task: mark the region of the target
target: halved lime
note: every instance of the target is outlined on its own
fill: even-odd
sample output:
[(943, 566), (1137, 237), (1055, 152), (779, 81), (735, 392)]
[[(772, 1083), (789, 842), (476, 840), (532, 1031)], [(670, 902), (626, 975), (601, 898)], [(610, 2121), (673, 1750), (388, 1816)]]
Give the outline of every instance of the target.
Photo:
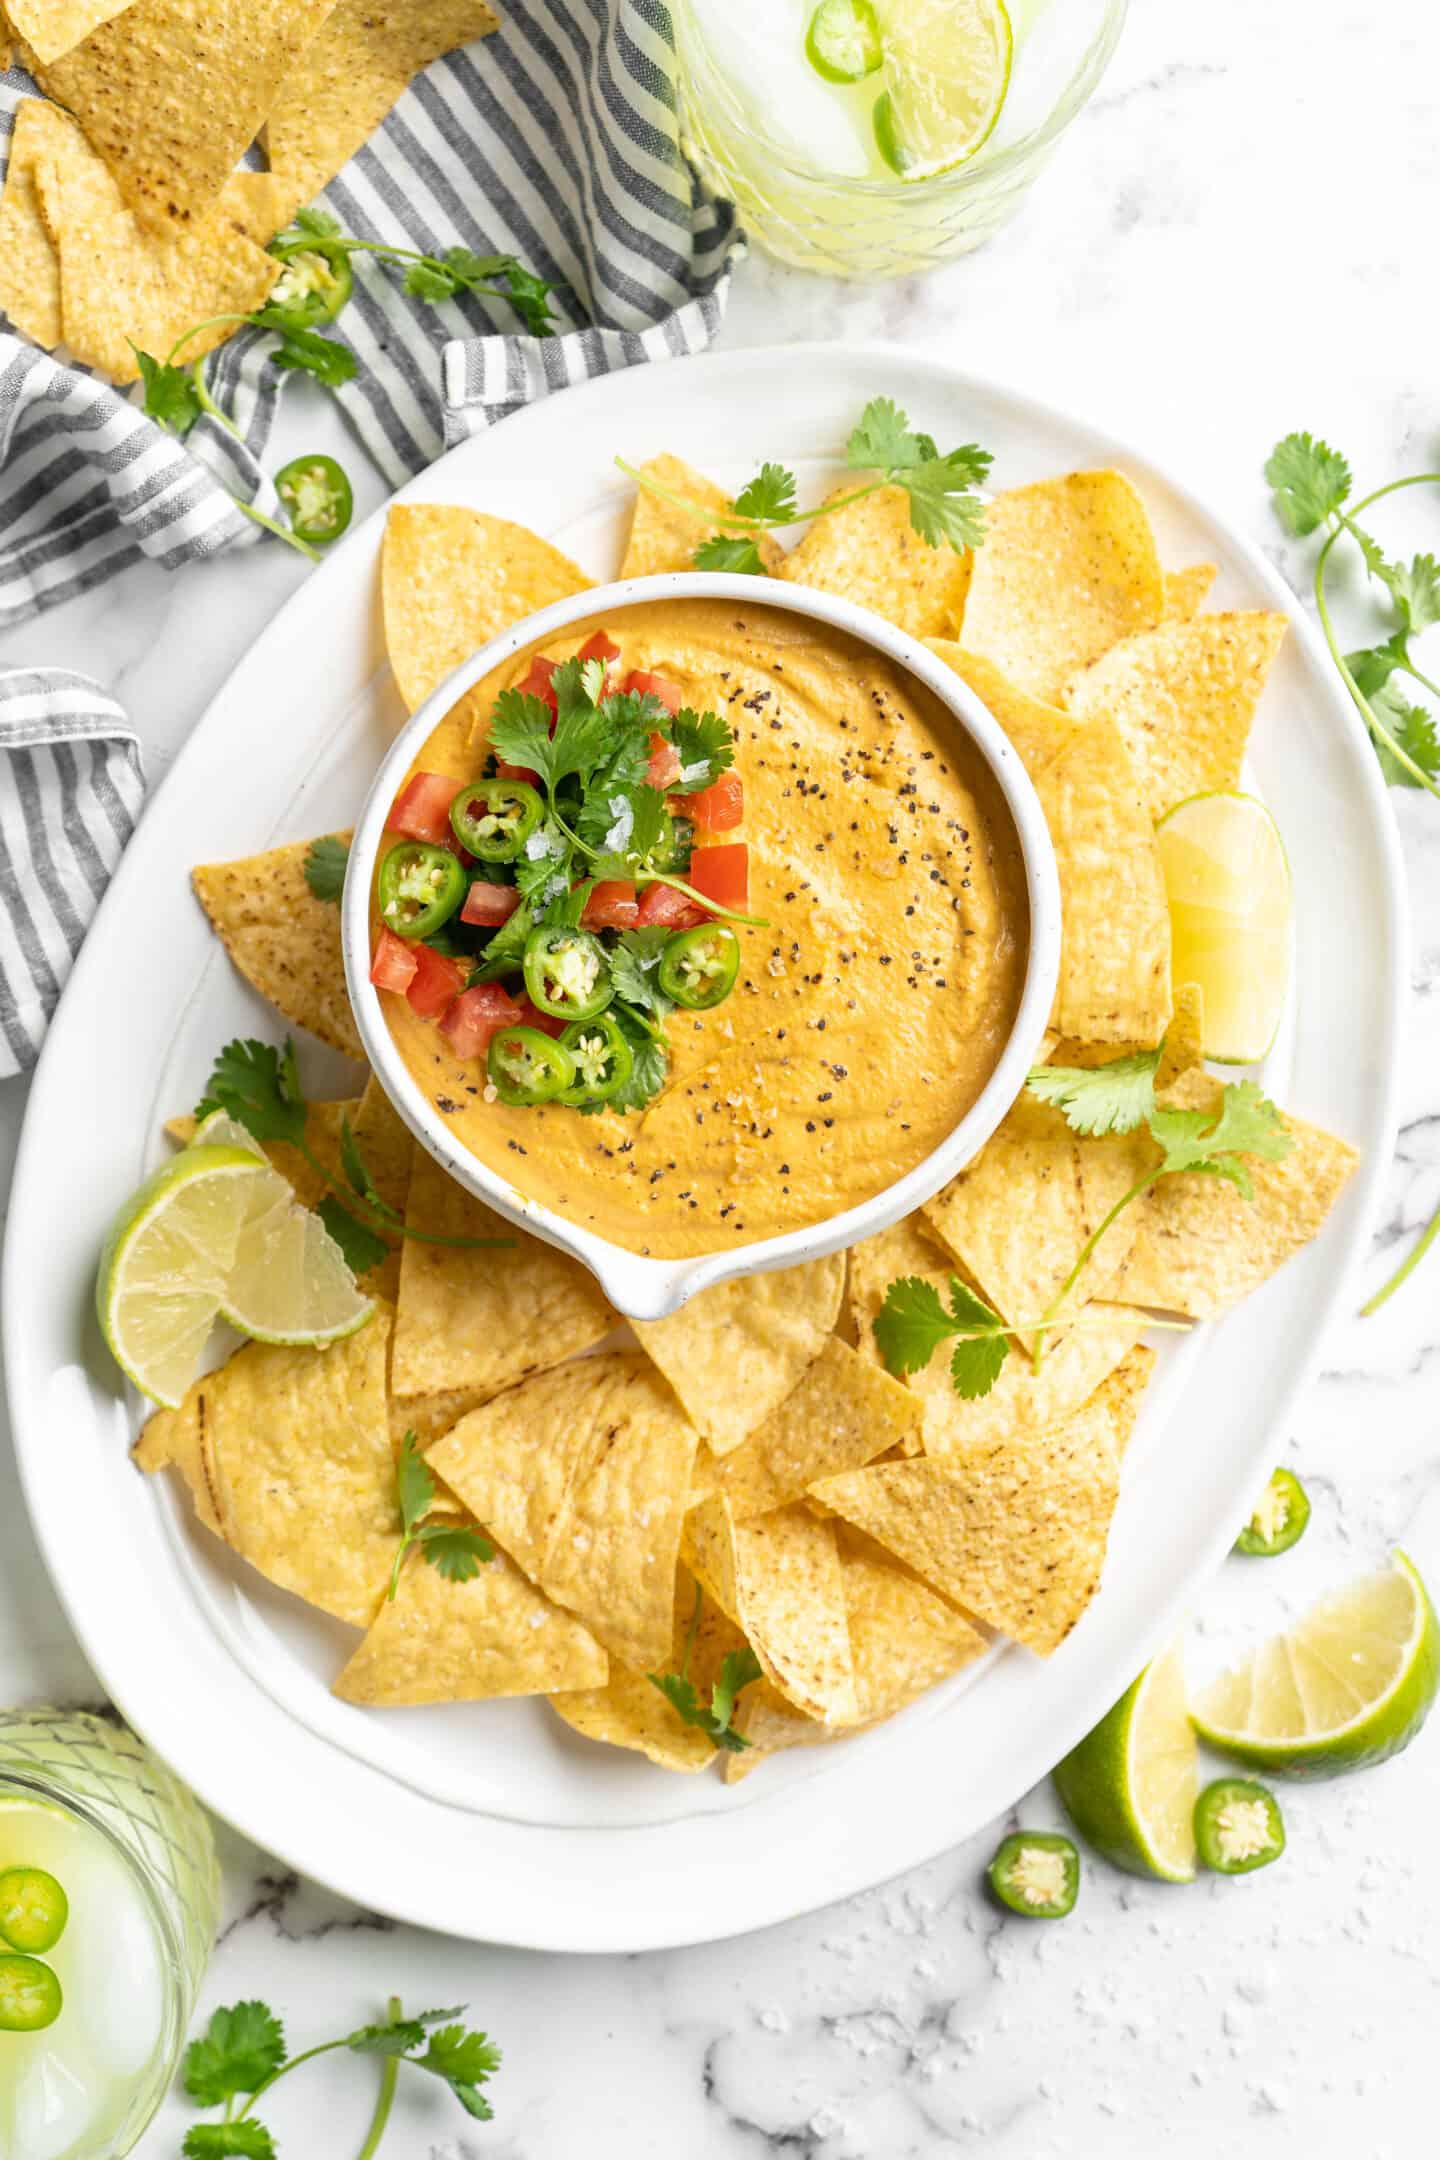
[(879, 15), (885, 86), (873, 109), (876, 144), (885, 163), (905, 180), (918, 180), (947, 171), (972, 158), (996, 127), (1008, 91), (1013, 57), (1013, 31), (1005, 0), (880, 0)]
[(1248, 1660), (1219, 1677), (1200, 1694), (1190, 1711), (1197, 1730), (1210, 1745), (1249, 1764), (1298, 1777), (1319, 1778), (1378, 1763), (1403, 1750), (1422, 1728), (1440, 1687), (1440, 1625), (1421, 1579), (1405, 1553), (1396, 1551), (1390, 1569), (1359, 1580), (1321, 1600), (1294, 1628), (1265, 1642)]
[(819, 0), (810, 21), (805, 44), (806, 57), (817, 73), (832, 83), (850, 84), (861, 80), (880, 68), (883, 52), (879, 26), (872, 0)]
[(1181, 1649), (1178, 1641), (1148, 1666), (1102, 1720), (1055, 1768), (1054, 1779), (1060, 1797), (1077, 1830), (1109, 1861), (1127, 1871), (1172, 1882), (1189, 1882), (1196, 1873), (1194, 1814), (1198, 1783), (1198, 1749), (1186, 1709)]
[(1168, 812), (1157, 828), (1157, 843), (1168, 896), (1172, 938), (1172, 974), (1175, 984), (1194, 982), (1203, 991), (1204, 1055), (1219, 1062), (1249, 1064), (1264, 1057), (1272, 1045), (1284, 1007), (1290, 972), (1292, 900), (1289, 867), (1278, 831), (1265, 805), (1243, 793), (1222, 791), (1191, 797)]

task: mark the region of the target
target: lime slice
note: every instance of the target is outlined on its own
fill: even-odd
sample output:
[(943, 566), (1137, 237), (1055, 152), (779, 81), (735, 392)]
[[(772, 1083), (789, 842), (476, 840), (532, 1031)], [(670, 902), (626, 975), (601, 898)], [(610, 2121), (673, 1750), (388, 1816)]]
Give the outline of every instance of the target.
[(1190, 1882), (1196, 1873), (1194, 1814), (1198, 1783), (1196, 1739), (1186, 1711), (1181, 1648), (1178, 1642), (1148, 1666), (1102, 1720), (1054, 1769), (1054, 1780), (1061, 1799), (1076, 1828), (1108, 1861), (1130, 1872), (1174, 1882)]
[(1219, 1062), (1249, 1064), (1264, 1057), (1274, 1041), (1289, 985), (1292, 907), (1289, 868), (1279, 833), (1265, 805), (1241, 793), (1218, 792), (1191, 797), (1171, 810), (1157, 827), (1157, 842), (1168, 895), (1172, 937), (1172, 976), (1176, 984), (1195, 982), (1203, 994), (1204, 1055)]
[(1406, 1748), (1424, 1723), (1440, 1685), (1440, 1624), (1418, 1573), (1404, 1553), (1397, 1551), (1389, 1570), (1361, 1579), (1322, 1600), (1289, 1631), (1268, 1641), (1243, 1664), (1222, 1675), (1200, 1694), (1190, 1713), (1200, 1734), (1214, 1747), (1249, 1764), (1301, 1777), (1319, 1778), (1378, 1763)]
[(883, 52), (879, 26), (872, 0), (821, 0), (811, 18), (805, 44), (806, 55), (813, 69), (828, 82), (846, 84), (860, 81), (880, 68)]
[(905, 180), (919, 180), (950, 170), (970, 159), (994, 131), (1008, 91), (1013, 55), (1013, 30), (1004, 0), (882, 0), (879, 12), (886, 87), (875, 103), (873, 121), (877, 146), (885, 163)]

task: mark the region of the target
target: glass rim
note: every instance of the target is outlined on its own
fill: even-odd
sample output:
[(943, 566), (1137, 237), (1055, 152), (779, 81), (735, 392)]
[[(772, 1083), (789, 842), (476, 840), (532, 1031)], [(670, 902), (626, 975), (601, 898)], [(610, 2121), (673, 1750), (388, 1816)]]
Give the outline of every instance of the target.
[[(974, 156), (938, 174), (910, 182), (859, 175), (837, 175), (805, 161), (750, 125), (734, 102), (728, 83), (705, 48), (705, 89), (724, 103), (726, 124), (741, 134), (747, 143), (763, 146), (784, 177), (852, 198), (927, 203), (994, 179), (1003, 180), (1044, 153), (1075, 119), (1096, 88), (1113, 55), (1128, 13), (1130, 0), (1103, 0), (1103, 16), (1094, 37), (1046, 118), (1021, 139), (987, 156), (984, 143)], [(692, 72), (684, 38), (677, 37), (682, 117), (691, 100)], [(691, 0), (669, 0), (673, 13), (682, 17), (691, 9)], [(696, 117), (700, 133), (707, 133), (704, 120)]]

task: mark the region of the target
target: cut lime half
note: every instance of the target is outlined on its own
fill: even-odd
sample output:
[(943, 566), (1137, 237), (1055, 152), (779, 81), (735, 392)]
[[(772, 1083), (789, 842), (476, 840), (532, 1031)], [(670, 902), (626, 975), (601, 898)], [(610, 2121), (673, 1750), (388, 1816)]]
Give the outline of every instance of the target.
[(1013, 59), (1013, 29), (1004, 0), (882, 0), (877, 10), (883, 49), (883, 88), (872, 115), (877, 146), (886, 164), (904, 180), (921, 180), (949, 171), (972, 158), (996, 128), (1008, 91)]
[(1298, 1777), (1319, 1778), (1378, 1763), (1403, 1750), (1422, 1728), (1440, 1686), (1440, 1625), (1422, 1580), (1405, 1553), (1396, 1551), (1390, 1568), (1352, 1583), (1321, 1600), (1292, 1629), (1267, 1641), (1249, 1659), (1219, 1677), (1198, 1695), (1190, 1713), (1206, 1742), (1245, 1763)]
[(1148, 1666), (1097, 1726), (1057, 1765), (1053, 1775), (1060, 1798), (1077, 1829), (1102, 1856), (1131, 1873), (1178, 1883), (1192, 1880), (1196, 1871), (1194, 1811), (1198, 1785), (1198, 1750), (1186, 1707), (1181, 1647), (1178, 1642)]
[(1166, 814), (1155, 834), (1167, 891), (1172, 937), (1172, 978), (1177, 985), (1193, 981), (1202, 990), (1204, 1054), (1217, 1062), (1247, 1064), (1264, 1059), (1273, 1043), (1285, 1005), (1290, 976), (1292, 899), (1289, 868), (1278, 830), (1265, 805), (1243, 793), (1222, 791), (1190, 797)]

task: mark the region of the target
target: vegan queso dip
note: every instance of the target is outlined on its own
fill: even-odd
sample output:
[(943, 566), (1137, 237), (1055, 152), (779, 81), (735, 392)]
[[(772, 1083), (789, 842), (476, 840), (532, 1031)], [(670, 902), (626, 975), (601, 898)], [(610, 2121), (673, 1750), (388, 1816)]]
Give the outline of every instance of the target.
[[(396, 804), (384, 839), (374, 975), (394, 1040), (409, 1071), (462, 1146), (526, 1197), (637, 1253), (680, 1258), (747, 1244), (829, 1219), (897, 1181), (938, 1146), (979, 1096), (1008, 1037), (1020, 998), (1029, 930), (1019, 844), (1002, 796), (973, 744), (925, 687), (854, 639), (767, 606), (698, 599), (641, 605), (573, 628), (487, 677), (429, 737)], [(512, 750), (554, 689), (553, 758), (563, 768), (573, 738), (583, 762), (571, 776), (500, 759), (498, 793), (491, 735)], [(641, 794), (626, 790), (622, 760), (592, 782), (610, 717), (641, 732)], [(404, 931), (433, 917), (429, 894), (468, 888), (463, 908), (423, 943)], [(478, 860), (442, 827), (449, 790), (457, 790), (453, 828), (488, 852)], [(653, 818), (648, 781), (664, 794), (665, 819)], [(609, 994), (608, 1016), (584, 1017)]]

